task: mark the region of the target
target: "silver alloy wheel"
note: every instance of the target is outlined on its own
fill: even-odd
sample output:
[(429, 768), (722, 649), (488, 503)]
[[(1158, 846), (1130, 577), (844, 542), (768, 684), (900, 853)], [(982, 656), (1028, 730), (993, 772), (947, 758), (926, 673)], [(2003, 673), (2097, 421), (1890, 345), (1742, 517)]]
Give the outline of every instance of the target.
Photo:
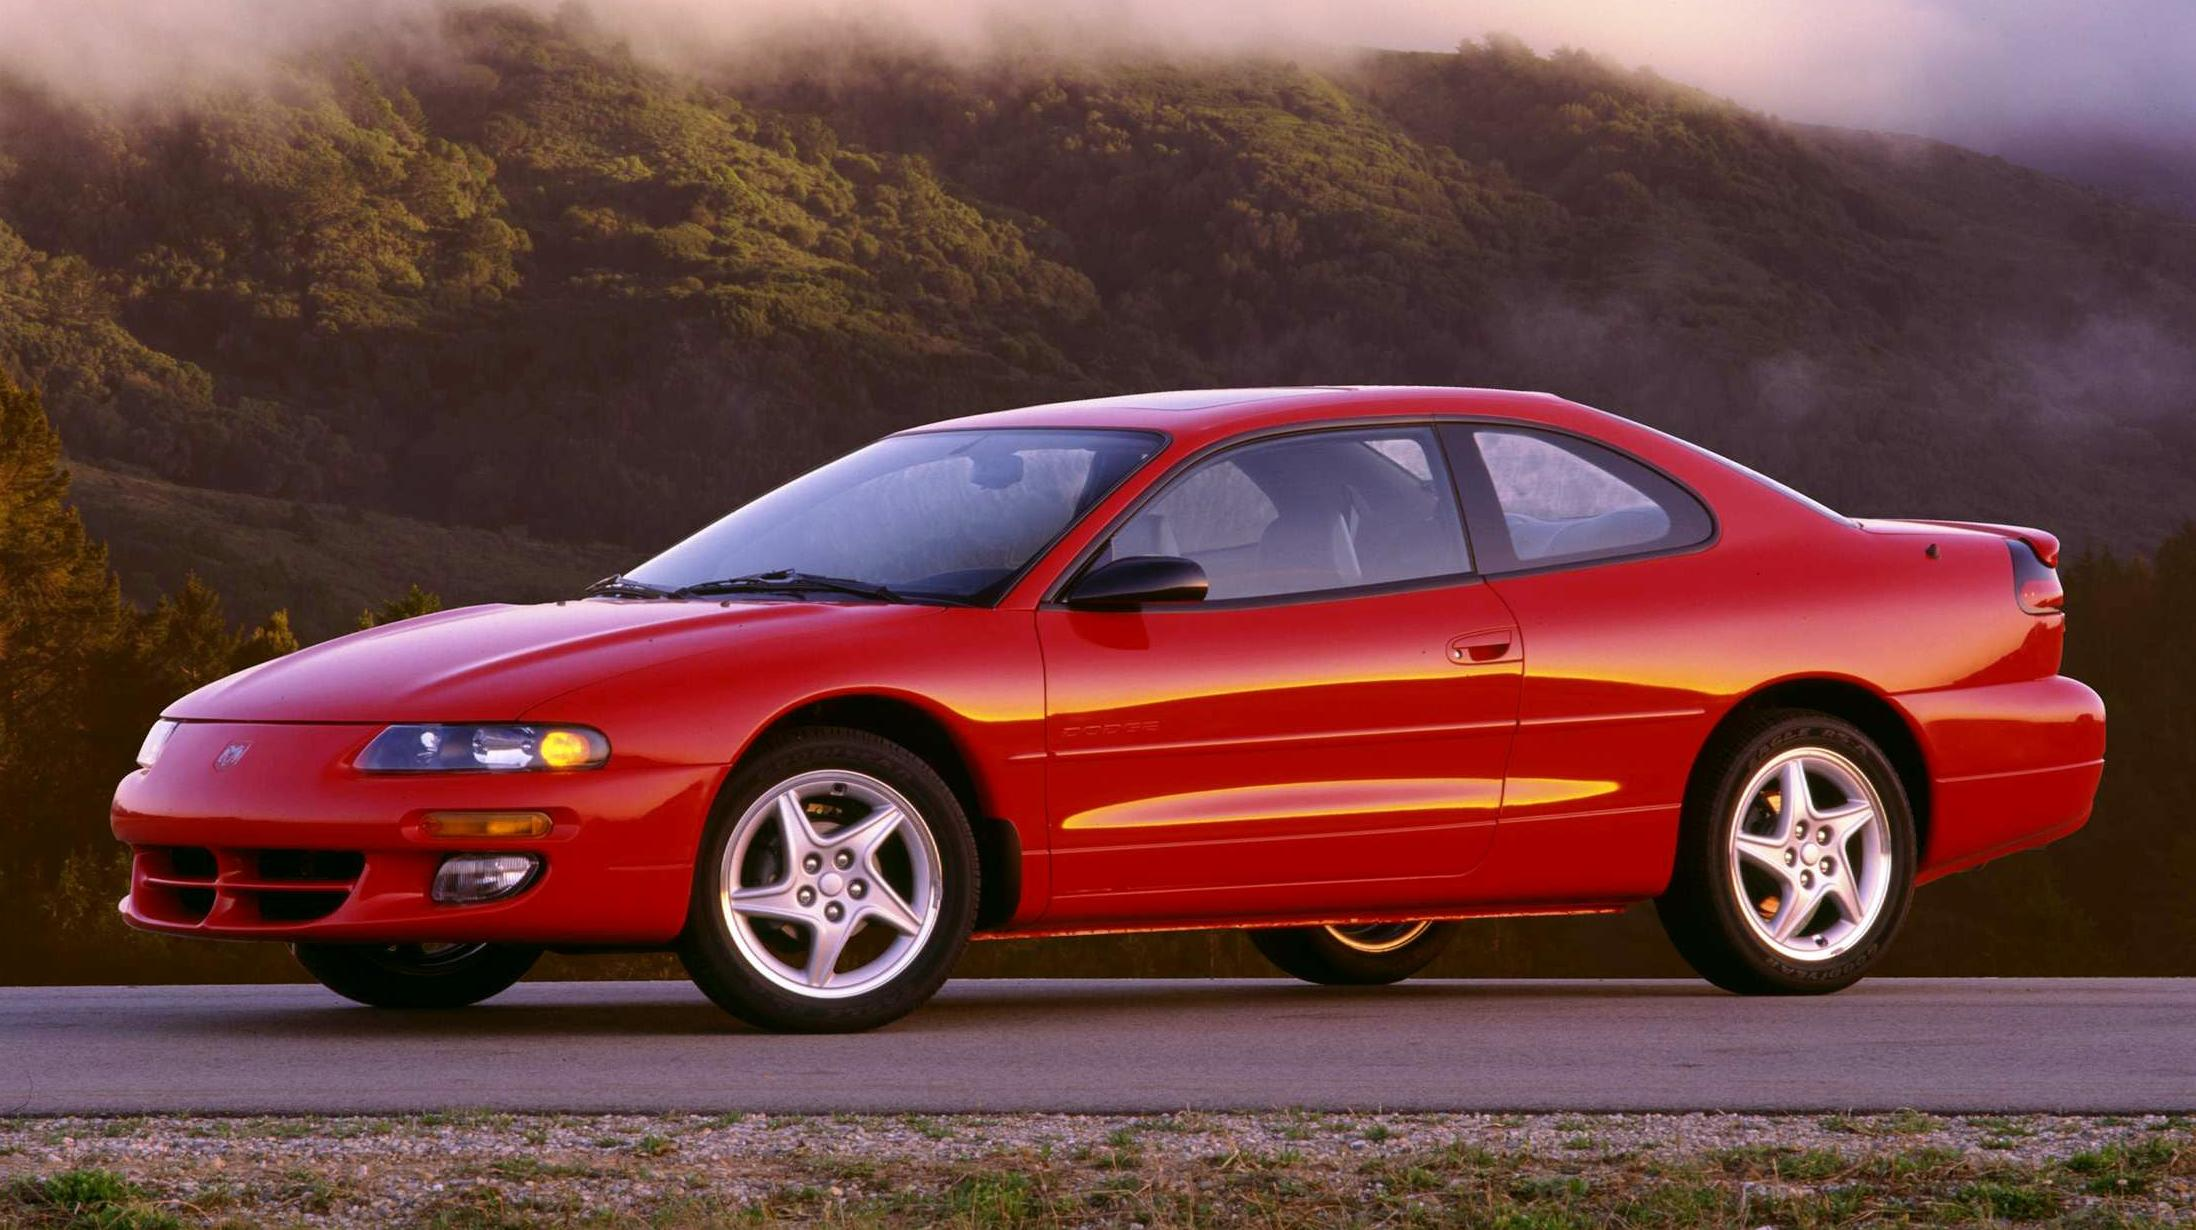
[(1377, 954), (1392, 952), (1407, 946), (1425, 933), (1431, 925), (1430, 920), (1406, 923), (1343, 925), (1328, 925), (1323, 928), (1329, 935), (1347, 947), (1362, 953)]
[(1809, 747), (1785, 751), (1758, 769), (1740, 793), (1730, 832), (1729, 882), (1743, 916), (1756, 936), (1782, 957), (1799, 962), (1821, 962), (1843, 954), (1868, 935), (1888, 896), (1893, 877), (1889, 821), (1875, 786), (1853, 762), (1828, 749)]
[[(888, 784), (859, 772), (826, 770), (800, 774), (765, 791), (736, 822), (728, 840), (720, 875), (720, 906), (734, 947), (751, 968), (776, 985), (801, 996), (824, 999), (853, 997), (891, 981), (918, 956), (939, 921), (943, 900), (942, 865), (936, 841), (918, 810)], [(851, 946), (858, 953), (851, 968), (840, 969)], [(869, 933), (884, 932), (881, 947)]]

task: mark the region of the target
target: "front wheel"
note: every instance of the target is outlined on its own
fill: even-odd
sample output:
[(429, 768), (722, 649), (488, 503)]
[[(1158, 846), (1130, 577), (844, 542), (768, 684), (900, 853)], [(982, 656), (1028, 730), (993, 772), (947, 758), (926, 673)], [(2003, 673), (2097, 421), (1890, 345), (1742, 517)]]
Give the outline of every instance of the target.
[(740, 769), (711, 823), (700, 853), (688, 923), (678, 954), (697, 985), (724, 1010), (763, 1028), (801, 1032), (839, 1032), (871, 1028), (904, 1016), (935, 993), (968, 940), (976, 909), (978, 865), (969, 824), (953, 792), (926, 761), (904, 747), (866, 732), (822, 727), (799, 730), (756, 751)]
[(1704, 752), (1706, 773), (1687, 802), (1672, 881), (1656, 907), (1666, 933), (1694, 969), (1718, 987), (1746, 994), (1801, 994), (1833, 992), (1857, 982), (1886, 952), (1909, 907), (1916, 861), (1915, 825), (1901, 781), (1883, 752), (1856, 727), (1825, 714), (1785, 710), (1760, 713), (1718, 739)]
[(452, 944), (346, 945), (301, 943), (292, 946), (293, 954), (309, 974), (332, 992), (373, 1007), (411, 1009), (447, 1009), (468, 1006), (502, 992), (520, 980), (539, 959), (540, 949), (483, 943)]
[(1456, 924), (1416, 921), (1407, 923), (1343, 925), (1265, 929), (1249, 932), (1252, 943), (1268, 960), (1285, 972), (1303, 980), (1324, 985), (1382, 985), (1406, 979), (1429, 965), (1454, 938)]

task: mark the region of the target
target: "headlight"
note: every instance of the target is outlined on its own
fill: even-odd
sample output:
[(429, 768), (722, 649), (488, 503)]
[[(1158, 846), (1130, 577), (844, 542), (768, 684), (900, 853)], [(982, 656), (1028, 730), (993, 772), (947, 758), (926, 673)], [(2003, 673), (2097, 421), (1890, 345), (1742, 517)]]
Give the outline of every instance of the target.
[(400, 725), (387, 727), (369, 743), (356, 760), (357, 767), (368, 772), (511, 771), (591, 769), (604, 764), (611, 750), (603, 734), (585, 727), (514, 725)]
[(136, 762), (141, 768), (150, 768), (158, 759), (165, 745), (178, 728), (178, 722), (161, 718), (151, 726), (137, 753)]

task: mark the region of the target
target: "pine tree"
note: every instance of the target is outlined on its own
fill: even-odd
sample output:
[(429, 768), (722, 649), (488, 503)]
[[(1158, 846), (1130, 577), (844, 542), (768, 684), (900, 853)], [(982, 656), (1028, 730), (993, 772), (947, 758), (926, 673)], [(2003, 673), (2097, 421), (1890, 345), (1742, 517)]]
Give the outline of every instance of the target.
[(87, 703), (97, 671), (108, 660), (124, 631), (127, 612), (101, 546), (89, 539), (75, 510), (66, 501), (69, 477), (62, 464), (59, 440), (36, 394), (20, 387), (0, 370), (0, 779), (11, 829), (40, 814), (89, 755), (96, 759), (96, 734)]
[(232, 656), (232, 664), (235, 669), (243, 669), (296, 651), (300, 645), (291, 626), (287, 609), (277, 609), (264, 624), (250, 632), (241, 642)]
[(232, 672), (242, 641), (230, 628), (218, 595), (194, 574), (186, 576), (182, 589), (163, 597), (143, 620), (137, 641), (146, 682), (167, 699), (176, 698)]
[(442, 602), (438, 595), (424, 590), (414, 582), (406, 593), (384, 604), (377, 610), (365, 610), (360, 613), (357, 626), (362, 630), (397, 621), (436, 612), (442, 609)]

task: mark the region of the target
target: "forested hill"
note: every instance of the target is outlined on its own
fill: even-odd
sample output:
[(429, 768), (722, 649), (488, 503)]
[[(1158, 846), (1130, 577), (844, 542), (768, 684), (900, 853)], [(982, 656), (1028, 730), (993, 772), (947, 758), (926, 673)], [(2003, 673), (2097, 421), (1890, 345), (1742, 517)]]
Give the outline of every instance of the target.
[(1313, 382), (1475, 383), (1550, 389), (1690, 435), (1854, 512), (2030, 520), (2083, 544), (2148, 549), (2196, 505), (2196, 226), (1938, 143), (1786, 126), (1649, 75), (1492, 39), (1449, 54), (1356, 53), (1330, 62), (948, 57), (860, 46), (685, 76), (640, 64), (576, 16), (557, 23), (505, 9), (453, 8), (438, 48), (341, 45), (251, 88), (100, 109), (20, 81), (0, 87), (0, 366), (40, 389), (73, 457), (152, 480), (529, 532), (537, 540), (656, 544), (823, 456), (911, 422), (1063, 396), (1169, 386)]

